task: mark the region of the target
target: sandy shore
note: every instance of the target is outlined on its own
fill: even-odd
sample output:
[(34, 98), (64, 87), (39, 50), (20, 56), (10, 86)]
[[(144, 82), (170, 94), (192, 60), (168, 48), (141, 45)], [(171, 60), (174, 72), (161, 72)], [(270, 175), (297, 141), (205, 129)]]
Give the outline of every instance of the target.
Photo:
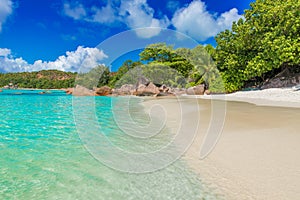
[(209, 99), (225, 99), (229, 101), (238, 101), (252, 103), (258, 105), (264, 106), (289, 107), (300, 107), (300, 91), (295, 91), (291, 88), (274, 88), (270, 89), (253, 91), (242, 91), (230, 94), (222, 95), (216, 95), (198, 96), (198, 98)]
[[(300, 199), (300, 159), (299, 155), (300, 149), (300, 111), (298, 102), (300, 101), (300, 92), (293, 92), (289, 89), (270, 89), (270, 90), (247, 92), (241, 92), (225, 96), (225, 98), (233, 101), (227, 101), (225, 122), (219, 139), (213, 151), (204, 159), (200, 159), (200, 150), (209, 127), (214, 125), (212, 114), (212, 100), (187, 97), (183, 97), (179, 99), (173, 98), (166, 98), (147, 101), (144, 102), (145, 107), (149, 108), (155, 104), (162, 106), (167, 111), (167, 126), (172, 127), (175, 134), (174, 127), (184, 126), (186, 132), (192, 131), (190, 125), (178, 123), (181, 117), (187, 119), (194, 119), (200, 116), (201, 120), (197, 135), (187, 152), (182, 157), (199, 176), (205, 184), (213, 190), (222, 199), (295, 199)], [(200, 98), (205, 98), (222, 99), (224, 96), (208, 96)], [(255, 103), (269, 106), (255, 106), (257, 105), (236, 101), (242, 101)], [(201, 108), (200, 111), (195, 109), (199, 104)], [(182, 110), (182, 105), (188, 109)], [(278, 105), (282, 107), (272, 107)]]

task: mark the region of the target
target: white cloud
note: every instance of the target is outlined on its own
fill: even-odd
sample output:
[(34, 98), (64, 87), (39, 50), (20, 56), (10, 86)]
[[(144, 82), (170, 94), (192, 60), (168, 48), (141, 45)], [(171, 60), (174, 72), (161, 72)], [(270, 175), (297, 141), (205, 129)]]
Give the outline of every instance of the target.
[(76, 3), (71, 5), (70, 3), (65, 3), (64, 6), (64, 11), (65, 15), (66, 15), (76, 20), (78, 20), (84, 18), (87, 14), (85, 9), (81, 3), (80, 5), (77, 1)]
[(5, 72), (16, 72), (31, 71), (35, 71), (53, 69), (64, 71), (78, 72), (79, 71), (84, 72), (88, 71), (101, 63), (100, 63), (103, 59), (108, 57), (103, 51), (96, 48), (86, 48), (79, 46), (76, 51), (67, 51), (65, 55), (59, 56), (56, 60), (52, 62), (48, 62), (40, 60), (35, 61), (34, 64), (30, 64), (22, 58), (13, 58), (9, 49), (0, 49), (0, 56), (2, 53), (2, 57), (0, 57), (0, 71)]
[(142, 38), (150, 38), (159, 34), (160, 32), (160, 28), (167, 28), (170, 24), (169, 20), (165, 15), (162, 19), (154, 18), (154, 9), (150, 7), (147, 3), (147, 0), (135, 0), (127, 1), (129, 0), (124, 0), (122, 1), (121, 2), (120, 11), (120, 15), (124, 18), (125, 22), (129, 28), (133, 29), (150, 27), (148, 28), (152, 28), (146, 31), (145, 30), (136, 30), (137, 37), (138, 36)]
[(6, 48), (0, 48), (0, 56), (6, 57), (10, 55), (11, 54), (11, 50)]
[(172, 19), (172, 23), (177, 30), (190, 36), (198, 40), (203, 41), (211, 37), (216, 36), (216, 34), (226, 29), (230, 29), (233, 22), (241, 18), (242, 16), (238, 14), (238, 9), (234, 8), (227, 12), (223, 13), (218, 17), (212, 14), (207, 11), (205, 3), (200, 0), (195, 0), (186, 7), (182, 8), (176, 11)]
[[(129, 29), (134, 29), (138, 37), (143, 38), (150, 38), (159, 34), (162, 28), (167, 28), (172, 24), (175, 28), (175, 29), (192, 37), (200, 41), (204, 41), (211, 37), (215, 36), (220, 32), (226, 29), (230, 29), (233, 21), (238, 21), (242, 16), (238, 14), (238, 10), (234, 8), (226, 12), (218, 14), (209, 12), (206, 7), (205, 3), (200, 0), (195, 0), (193, 1), (185, 7), (178, 9), (180, 2), (173, 0), (169, 0), (166, 5), (166, 6), (170, 11), (177, 10), (174, 14), (171, 23), (166, 15), (159, 17), (155, 17), (155, 10), (147, 4), (147, 0), (118, 0), (118, 3), (114, 3), (117, 1), (109, 1), (105, 6), (101, 7), (84, 8), (83, 4), (76, 3), (71, 5), (67, 3), (64, 4), (64, 10), (66, 15), (76, 20), (84, 20), (86, 21), (109, 25), (113, 24), (117, 22), (125, 24)], [(141, 28), (150, 28), (148, 29), (139, 29)], [(91, 15), (87, 15), (88, 12)]]
[(96, 22), (103, 24), (109, 24), (113, 23), (119, 19), (119, 17), (118, 17), (115, 9), (109, 4), (106, 5), (106, 6), (99, 8), (93, 7), (92, 10), (95, 14), (92, 16), (91, 21)]
[(12, 14), (13, 9), (12, 8), (13, 4), (11, 0), (0, 0), (0, 33), (2, 30), (2, 26), (3, 24), (6, 20), (9, 15)]
[(238, 14), (238, 10), (235, 8), (234, 8), (229, 11), (222, 14), (221, 15), (217, 20), (217, 23), (221, 30), (230, 29), (232, 25), (232, 24), (234, 21), (238, 21), (238, 20), (243, 17), (242, 16)]
[[(97, 23), (110, 25), (116, 22), (124, 23), (127, 27), (131, 29), (135, 29), (137, 36), (144, 38), (150, 38), (159, 34), (160, 32), (160, 28), (167, 28), (170, 24), (169, 20), (165, 15), (161, 18), (155, 18), (154, 16), (155, 10), (148, 5), (146, 0), (121, 0), (118, 6), (114, 6), (110, 0), (105, 6), (99, 8), (93, 7), (90, 9), (84, 8), (82, 4), (76, 3), (73, 7), (68, 3), (64, 3), (64, 13), (68, 16), (76, 20), (84, 20), (89, 22), (93, 22)], [(144, 30), (140, 30), (137, 28), (145, 28), (150, 26), (150, 29), (146, 31)], [(91, 15), (87, 17), (87, 13), (94, 13)]]

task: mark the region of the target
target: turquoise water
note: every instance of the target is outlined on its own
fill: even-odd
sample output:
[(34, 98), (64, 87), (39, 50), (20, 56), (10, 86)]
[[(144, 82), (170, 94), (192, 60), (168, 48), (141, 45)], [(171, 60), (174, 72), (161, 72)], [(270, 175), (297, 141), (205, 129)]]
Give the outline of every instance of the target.
[[(82, 144), (74, 122), (72, 98), (59, 91), (54, 91), (41, 95), (38, 91), (4, 90), (0, 95), (0, 182), (0, 199), (104, 199), (216, 199), (202, 184), (199, 179), (187, 166), (183, 161), (179, 160), (165, 168), (151, 173), (137, 174), (128, 173), (115, 170), (101, 163), (90, 154)], [(164, 136), (160, 137), (154, 137), (146, 149), (141, 140), (130, 141), (124, 137), (113, 119), (111, 102), (122, 101), (123, 98), (95, 97), (97, 122), (102, 126), (106, 136), (115, 144), (130, 151), (140, 151), (145, 152), (163, 145)], [(139, 99), (133, 99), (134, 118), (146, 122), (150, 120), (143, 113), (138, 103)], [(104, 153), (110, 155), (104, 149)], [(169, 130), (165, 129), (166, 135)], [(86, 126), (89, 127), (88, 120)]]

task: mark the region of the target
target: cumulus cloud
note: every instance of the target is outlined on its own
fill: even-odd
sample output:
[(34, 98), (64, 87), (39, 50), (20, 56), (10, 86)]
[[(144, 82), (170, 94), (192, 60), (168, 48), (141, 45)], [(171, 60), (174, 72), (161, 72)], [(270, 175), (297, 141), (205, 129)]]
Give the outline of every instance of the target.
[(114, 22), (119, 20), (119, 15), (118, 17), (117, 12), (109, 3), (105, 6), (100, 8), (94, 7), (93, 6), (92, 10), (94, 13), (90, 20), (93, 22), (97, 22), (103, 24), (110, 24), (114, 23)]
[(64, 8), (63, 10), (65, 15), (66, 15), (76, 20), (78, 20), (84, 18), (87, 14), (85, 9), (82, 4), (81, 4), (77, 2), (76, 3), (70, 4), (71, 3), (66, 3), (64, 4)]
[[(169, 0), (166, 5), (166, 7), (170, 12), (175, 11), (171, 22), (165, 14), (160, 17), (155, 16), (155, 11), (147, 2), (147, 0), (116, 0), (114, 1), (109, 1), (104, 7), (98, 7), (86, 8), (81, 4), (77, 2), (77, 3), (71, 5), (68, 3), (64, 3), (64, 11), (66, 15), (76, 20), (83, 20), (91, 22), (109, 25), (116, 23), (116, 22), (125, 24), (129, 29), (134, 29), (138, 37), (143, 38), (150, 38), (159, 34), (162, 28), (167, 28), (172, 24), (175, 28), (175, 29), (192, 37), (200, 41), (204, 41), (211, 37), (215, 36), (220, 32), (226, 29), (230, 29), (233, 21), (238, 21), (242, 16), (238, 14), (238, 10), (234, 8), (226, 12), (218, 14), (209, 12), (206, 7), (205, 3), (200, 0), (195, 0), (186, 6), (181, 8), (179, 2), (174, 0)], [(148, 29), (139, 29), (141, 28), (150, 28)]]
[(11, 0), (0, 0), (0, 33), (2, 30), (2, 26), (3, 24), (6, 20), (9, 15), (12, 14), (13, 9), (12, 8), (13, 4)]
[(3, 56), (1, 57), (6, 57), (10, 55), (11, 54), (11, 50), (6, 48), (0, 48), (0, 57)]
[[(169, 19), (165, 16), (158, 18), (154, 17), (155, 10), (148, 5), (146, 0), (121, 0), (118, 5), (114, 7), (113, 2), (109, 1), (105, 6), (99, 8), (94, 6), (91, 9), (85, 8), (81, 4), (77, 3), (72, 6), (68, 3), (64, 3), (64, 14), (76, 20), (82, 20), (90, 22), (98, 23), (103, 24), (110, 25), (117, 22), (125, 24), (129, 29), (135, 29), (137, 36), (144, 38), (150, 38), (159, 34), (162, 27), (163, 28), (167, 28), (170, 24)], [(151, 28), (146, 31), (138, 28), (145, 28), (147, 27)], [(87, 17), (87, 13), (91, 13), (91, 15)]]
[(200, 0), (195, 0), (186, 7), (182, 8), (176, 11), (172, 19), (172, 23), (177, 30), (190, 36), (198, 40), (203, 41), (209, 38), (214, 36), (218, 33), (226, 29), (230, 29), (233, 22), (239, 20), (242, 16), (238, 14), (238, 9), (234, 8), (227, 12), (223, 13), (217, 17), (209, 12), (207, 11), (205, 3)]
[(238, 10), (235, 8), (234, 8), (229, 11), (221, 14), (221, 16), (217, 19), (217, 23), (220, 29), (221, 30), (230, 29), (232, 25), (232, 24), (234, 21), (238, 21), (239, 19), (243, 17), (244, 16), (242, 16), (238, 14)]
[(103, 51), (96, 48), (86, 48), (79, 46), (76, 51), (67, 51), (65, 55), (59, 56), (56, 60), (52, 62), (48, 62), (40, 60), (35, 61), (33, 64), (30, 64), (22, 58), (14, 58), (11, 54), (11, 50), (7, 49), (0, 49), (0, 71), (5, 72), (14, 72), (35, 71), (53, 69), (64, 71), (77, 72), (79, 71), (84, 72), (88, 71), (101, 63), (100, 62), (105, 58), (107, 58), (107, 56)]
[(147, 0), (130, 0), (132, 1), (123, 0), (121, 3), (119, 14), (125, 19), (125, 23), (126, 23), (128, 27), (133, 29), (149, 27), (150, 29), (145, 31), (145, 29), (143, 30), (136, 30), (136, 32), (139, 37), (146, 38), (150, 38), (159, 34), (160, 32), (160, 28), (166, 28), (171, 24), (166, 16), (160, 19), (154, 17), (154, 9), (150, 7), (147, 3)]

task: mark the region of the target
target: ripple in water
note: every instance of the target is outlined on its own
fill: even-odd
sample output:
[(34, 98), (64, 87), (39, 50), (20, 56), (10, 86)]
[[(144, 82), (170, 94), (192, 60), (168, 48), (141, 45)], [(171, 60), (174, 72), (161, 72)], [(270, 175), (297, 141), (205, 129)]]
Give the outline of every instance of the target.
[[(82, 145), (76, 130), (72, 110), (72, 98), (59, 91), (53, 91), (49, 94), (39, 95), (37, 91), (28, 91), (4, 90), (0, 95), (1, 100), (0, 109), (0, 178), (0, 199), (192, 199), (217, 199), (201, 183), (197, 176), (189, 169), (183, 161), (179, 160), (168, 167), (152, 173), (140, 174), (132, 174), (120, 172), (105, 166), (91, 156)], [(112, 115), (110, 106), (111, 98), (96, 97), (98, 122), (104, 127), (105, 133), (115, 144), (129, 151), (148, 151), (159, 147), (164, 144), (164, 135), (152, 138), (151, 145), (155, 144), (152, 149), (150, 145), (142, 143), (142, 140), (130, 140), (121, 133), (112, 119)], [(142, 108), (136, 103), (136, 115), (132, 117), (147, 123), (149, 119), (143, 115)], [(164, 134), (168, 135), (167, 128)]]

